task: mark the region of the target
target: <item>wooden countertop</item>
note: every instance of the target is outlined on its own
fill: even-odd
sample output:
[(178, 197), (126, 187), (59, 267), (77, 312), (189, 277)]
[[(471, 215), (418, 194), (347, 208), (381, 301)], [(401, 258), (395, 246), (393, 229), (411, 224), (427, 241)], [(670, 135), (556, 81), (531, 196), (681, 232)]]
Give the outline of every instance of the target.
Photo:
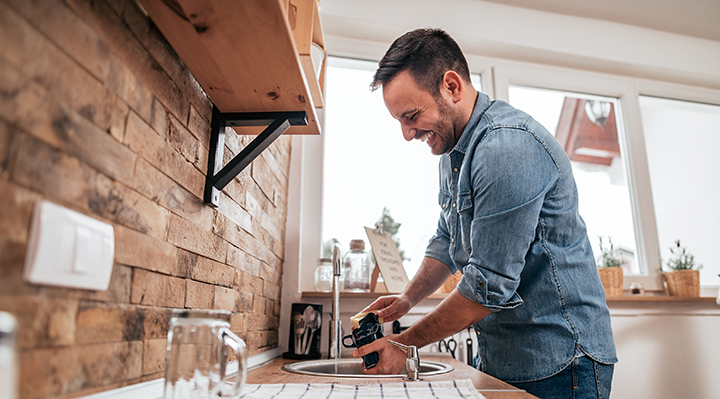
[[(425, 381), (456, 380), (470, 379), (482, 395), (489, 399), (530, 399), (535, 397), (495, 378), (479, 371), (463, 363), (448, 356), (422, 356), (421, 359), (442, 362), (451, 365), (456, 369), (449, 373), (424, 378)], [(349, 385), (395, 382), (401, 382), (401, 378), (344, 378), (312, 376), (288, 372), (281, 369), (284, 364), (295, 362), (295, 360), (285, 359), (276, 359), (268, 363), (251, 370), (248, 373), (247, 383), (254, 384), (299, 383), (329, 383)]]

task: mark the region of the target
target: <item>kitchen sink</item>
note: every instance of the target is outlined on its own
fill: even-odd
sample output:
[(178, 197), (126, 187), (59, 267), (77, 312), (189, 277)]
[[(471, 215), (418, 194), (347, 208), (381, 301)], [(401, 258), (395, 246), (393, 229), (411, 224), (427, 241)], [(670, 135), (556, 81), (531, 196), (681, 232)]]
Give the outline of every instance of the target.
[[(337, 359), (337, 366), (335, 359), (326, 359), (307, 361), (303, 361), (287, 364), (282, 367), (283, 370), (295, 373), (319, 376), (327, 376), (353, 378), (378, 378), (401, 377), (407, 376), (405, 374), (387, 375), (371, 375), (363, 374), (361, 367), (362, 359), (358, 358), (352, 358), (342, 359)], [(440, 362), (426, 361), (421, 360), (419, 373), (420, 377), (429, 376), (447, 373), (455, 369), (451, 366)]]

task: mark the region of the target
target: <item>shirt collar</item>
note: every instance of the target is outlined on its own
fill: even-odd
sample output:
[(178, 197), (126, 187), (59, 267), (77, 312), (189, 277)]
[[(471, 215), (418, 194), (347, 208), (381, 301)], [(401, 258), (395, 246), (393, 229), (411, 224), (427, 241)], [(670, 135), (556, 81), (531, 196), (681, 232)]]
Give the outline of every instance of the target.
[(489, 97), (481, 92), (478, 92), (477, 99), (470, 118), (460, 138), (451, 152), (451, 153), (457, 151), (464, 155), (470, 143), (473, 134), (480, 122), (484, 113), (490, 106), (492, 102)]

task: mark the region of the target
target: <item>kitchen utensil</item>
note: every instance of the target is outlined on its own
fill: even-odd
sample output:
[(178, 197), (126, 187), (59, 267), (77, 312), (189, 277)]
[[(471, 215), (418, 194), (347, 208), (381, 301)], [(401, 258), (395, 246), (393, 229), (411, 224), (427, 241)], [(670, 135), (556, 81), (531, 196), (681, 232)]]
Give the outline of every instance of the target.
[(474, 360), (473, 345), (472, 336), (473, 330), (472, 328), (468, 328), (468, 337), (466, 340), (466, 361), (468, 365), (473, 366)]
[(293, 315), (293, 321), (294, 331), (295, 345), (294, 349), (296, 354), (303, 354), (302, 349), (302, 335), (304, 334), (306, 322), (303, 314), (295, 312)]
[(309, 338), (311, 327), (312, 329), (313, 320), (315, 312), (312, 306), (308, 305), (305, 309), (303, 313), (305, 320), (305, 327), (304, 332), (302, 338), (302, 354), (307, 354), (307, 347), (309, 342)]
[(311, 350), (314, 336), (315, 338), (315, 333), (321, 326), (321, 313), (313, 308), (313, 320), (311, 324), (311, 328), (308, 340), (306, 344), (305, 354), (309, 354)]
[(447, 341), (443, 339), (438, 344), (439, 351), (442, 352), (444, 346), (446, 352), (450, 353), (454, 360), (455, 358), (456, 360), (455, 351), (457, 347), (457, 341), (455, 341), (453, 337), (450, 337)]
[[(171, 319), (168, 335), (168, 349), (166, 358), (164, 399), (191, 399), (223, 397), (234, 398), (238, 397), (246, 381), (247, 367), (244, 341), (230, 331), (230, 311), (175, 310)], [(229, 353), (234, 353), (238, 363), (238, 372), (226, 373), (229, 361), (233, 358)]]

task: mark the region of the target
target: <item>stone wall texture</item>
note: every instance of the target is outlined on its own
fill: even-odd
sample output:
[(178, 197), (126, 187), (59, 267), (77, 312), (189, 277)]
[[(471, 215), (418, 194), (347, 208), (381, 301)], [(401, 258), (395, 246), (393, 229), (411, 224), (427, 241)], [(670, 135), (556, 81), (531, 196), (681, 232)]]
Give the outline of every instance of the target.
[[(291, 139), (282, 136), (223, 190), (218, 209), (202, 204), (209, 140), (211, 101), (142, 9), (134, 0), (0, 0), (0, 265), (0, 309), (14, 314), (19, 322), (20, 397), (29, 399), (75, 397), (163, 377), (168, 323), (174, 308), (223, 309), (232, 312), (232, 330), (246, 341), (251, 355), (277, 347)], [(38, 200), (47, 200), (111, 224), (115, 235), (115, 255), (113, 273), (108, 291), (94, 291), (28, 284), (22, 276), (33, 206)], [(255, 138), (227, 131), (225, 162)]]

